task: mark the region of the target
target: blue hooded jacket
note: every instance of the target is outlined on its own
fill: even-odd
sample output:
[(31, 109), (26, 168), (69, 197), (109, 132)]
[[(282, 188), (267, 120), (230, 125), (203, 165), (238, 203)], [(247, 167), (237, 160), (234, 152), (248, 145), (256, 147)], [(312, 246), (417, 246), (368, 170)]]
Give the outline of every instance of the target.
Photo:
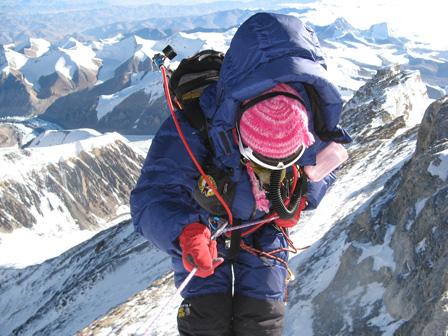
[[(258, 13), (243, 23), (237, 31), (225, 56), (218, 83), (207, 88), (201, 96), (201, 105), (209, 126), (209, 136), (214, 149), (213, 164), (232, 173), (231, 178), (236, 183), (237, 189), (231, 209), (234, 217), (243, 220), (261, 217), (264, 213), (254, 212), (255, 204), (248, 175), (240, 160), (240, 154), (232, 134), (239, 106), (242, 101), (258, 95), (279, 83), (287, 83), (295, 88), (304, 100), (307, 110), (312, 111), (305, 85), (312, 85), (317, 93), (324, 132), (328, 135), (324, 142), (314, 131), (316, 116), (309, 118), (309, 128), (315, 136), (315, 143), (306, 150), (298, 164), (305, 165), (315, 164), (316, 153), (327, 145), (329, 140), (344, 143), (351, 142), (350, 137), (338, 126), (342, 105), (341, 97), (336, 87), (330, 82), (319, 43), (313, 31), (295, 17), (281, 14)], [(187, 153), (170, 118), (165, 121), (154, 138), (137, 184), (131, 195), (131, 213), (136, 230), (172, 256), (177, 285), (187, 275), (180, 260), (181, 253), (178, 246), (177, 239), (185, 225), (195, 222), (208, 223), (209, 214), (198, 206), (192, 196), (199, 174)], [(260, 298), (281, 299), (285, 283), (272, 284), (273, 279), (282, 279), (286, 272), (280, 264), (273, 268), (279, 275), (266, 277), (261, 272), (262, 267), (254, 267), (251, 272), (249, 265), (259, 263), (258, 258), (242, 255), (248, 261), (239, 263), (247, 266), (235, 271), (235, 277), (241, 276), (243, 294)], [(225, 267), (221, 265), (209, 280), (196, 278), (184, 292), (184, 297), (228, 289), (225, 280), (229, 277)], [(198, 160), (202, 163), (209, 154), (197, 131), (190, 126), (181, 113), (177, 113), (184, 134)], [(272, 231), (271, 226), (266, 226), (257, 236), (268, 251), (286, 246), (283, 238)], [(315, 195), (309, 195), (311, 209), (316, 207), (334, 177), (330, 175), (320, 183), (310, 185), (310, 190), (316, 190)], [(266, 278), (266, 286), (260, 286), (262, 277)], [(260, 268), (260, 275), (253, 271)], [(281, 258), (288, 259), (285, 252)], [(210, 282), (215, 282), (215, 286), (209, 286)]]

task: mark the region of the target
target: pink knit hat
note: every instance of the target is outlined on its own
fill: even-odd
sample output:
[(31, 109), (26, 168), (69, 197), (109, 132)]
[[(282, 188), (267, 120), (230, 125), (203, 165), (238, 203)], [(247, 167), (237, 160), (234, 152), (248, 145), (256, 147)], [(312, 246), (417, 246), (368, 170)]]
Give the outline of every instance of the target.
[[(240, 135), (243, 143), (254, 151), (266, 157), (276, 159), (285, 158), (295, 153), (302, 146), (308, 147), (314, 143), (314, 138), (308, 129), (308, 116), (305, 106), (298, 100), (283, 95), (279, 95), (261, 101), (248, 109), (242, 115), (239, 126)], [(281, 83), (262, 94), (273, 92), (286, 92), (300, 97), (299, 93), (289, 85)]]

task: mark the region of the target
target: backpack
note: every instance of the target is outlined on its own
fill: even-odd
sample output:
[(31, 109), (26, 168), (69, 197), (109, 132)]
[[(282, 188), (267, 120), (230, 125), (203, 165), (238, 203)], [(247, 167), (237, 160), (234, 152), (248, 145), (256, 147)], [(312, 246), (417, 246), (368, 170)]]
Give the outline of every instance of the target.
[(176, 70), (168, 74), (169, 78), (169, 86), (173, 100), (184, 113), (183, 114), (191, 126), (197, 130), (209, 149), (212, 149), (208, 138), (207, 127), (207, 123), (199, 103), (199, 99), (202, 93), (207, 86), (218, 81), (220, 69), (224, 59), (224, 53), (208, 49), (201, 51), (192, 56), (182, 60)]
[(171, 73), (169, 83), (170, 89), (180, 103), (184, 104), (192, 100), (195, 100), (199, 98), (205, 88), (210, 84), (218, 81), (220, 69), (224, 59), (224, 53), (212, 50), (203, 50), (190, 57), (183, 59), (175, 71)]
[[(208, 136), (208, 124), (199, 103), (200, 97), (205, 88), (211, 84), (217, 82), (219, 78), (219, 74), (224, 58), (224, 53), (212, 50), (203, 50), (181, 61), (177, 69), (168, 73), (169, 79), (169, 87), (172, 100), (177, 104), (183, 115), (188, 122), (198, 133), (208, 150), (213, 154), (213, 148)], [(211, 156), (209, 156), (204, 164), (204, 169), (224, 199), (228, 204), (232, 204), (236, 189), (235, 184), (228, 173), (219, 169), (213, 165)], [(198, 183), (192, 195), (198, 204), (212, 214), (222, 216), (226, 214), (225, 209), (217, 199), (201, 178), (199, 178)]]

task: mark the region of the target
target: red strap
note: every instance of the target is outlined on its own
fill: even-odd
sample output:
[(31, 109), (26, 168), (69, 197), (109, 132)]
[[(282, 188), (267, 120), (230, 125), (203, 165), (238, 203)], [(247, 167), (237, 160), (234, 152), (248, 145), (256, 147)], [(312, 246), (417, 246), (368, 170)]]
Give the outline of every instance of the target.
[(165, 93), (168, 104), (170, 111), (172, 117), (176, 128), (183, 144), (194, 164), (208, 185), (212, 190), (219, 201), (223, 206), (228, 216), (229, 224), (232, 225), (233, 223), (233, 217), (231, 211), (229, 207), (207, 175), (197, 160), (188, 143), (185, 137), (175, 114), (174, 107), (171, 99), (167, 77), (166, 70), (162, 65), (161, 70), (163, 77), (163, 81)]

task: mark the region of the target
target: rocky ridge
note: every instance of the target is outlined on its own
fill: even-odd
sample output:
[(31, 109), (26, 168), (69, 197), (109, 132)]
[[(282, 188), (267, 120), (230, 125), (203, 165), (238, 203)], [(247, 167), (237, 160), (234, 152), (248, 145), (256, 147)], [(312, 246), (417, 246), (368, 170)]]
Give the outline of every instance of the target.
[(59, 218), (82, 229), (94, 229), (115, 217), (119, 208), (127, 204), (130, 191), (139, 175), (143, 157), (130, 148), (125, 139), (117, 134), (108, 134), (75, 142), (71, 144), (20, 149), (14, 148), (1, 152), (0, 199), (0, 232), (11, 232), (15, 229), (25, 227), (30, 228), (36, 225), (45, 225), (49, 216)]
[[(134, 294), (143, 290), (150, 284), (165, 276), (169, 270), (170, 264), (169, 258), (133, 231), (132, 223), (126, 221), (112, 228), (103, 231), (92, 238), (57, 257), (41, 264), (24, 269), (0, 268), (0, 294), (2, 298), (0, 309), (3, 319), (0, 329), (1, 335), (72, 335), (87, 324), (104, 315), (110, 308), (118, 305)], [(128, 319), (120, 311), (119, 316)], [(17, 287), (23, 288), (19, 293)], [(27, 302), (21, 302), (25, 297)]]
[[(294, 259), (296, 281), (291, 284), (289, 311), (285, 335), (294, 335), (294, 325), (303, 320), (304, 334), (315, 335), (341, 334), (348, 335), (444, 335), (448, 329), (447, 298), (448, 289), (446, 285), (448, 260), (447, 256), (448, 170), (447, 147), (448, 97), (433, 103), (426, 111), (420, 128), (407, 126), (406, 122), (416, 110), (410, 103), (397, 115), (398, 109), (390, 109), (388, 114), (384, 114), (387, 110), (375, 108), (376, 98), (361, 100), (361, 89), (359, 95), (345, 107), (345, 121), (350, 120), (356, 143), (352, 145), (350, 153), (353, 162), (346, 165), (340, 173), (340, 179), (331, 192), (338, 193), (340, 187), (358, 186), (338, 203), (335, 199), (328, 199), (340, 214), (329, 231), (306, 252)], [(413, 81), (411, 75), (393, 70), (377, 73), (376, 80), (366, 84), (364, 91), (377, 86), (379, 82), (401, 78)], [(373, 115), (382, 122), (375, 121), (376, 127), (362, 127), (362, 119), (371, 121)], [(371, 175), (368, 182), (364, 180), (366, 175)]]

